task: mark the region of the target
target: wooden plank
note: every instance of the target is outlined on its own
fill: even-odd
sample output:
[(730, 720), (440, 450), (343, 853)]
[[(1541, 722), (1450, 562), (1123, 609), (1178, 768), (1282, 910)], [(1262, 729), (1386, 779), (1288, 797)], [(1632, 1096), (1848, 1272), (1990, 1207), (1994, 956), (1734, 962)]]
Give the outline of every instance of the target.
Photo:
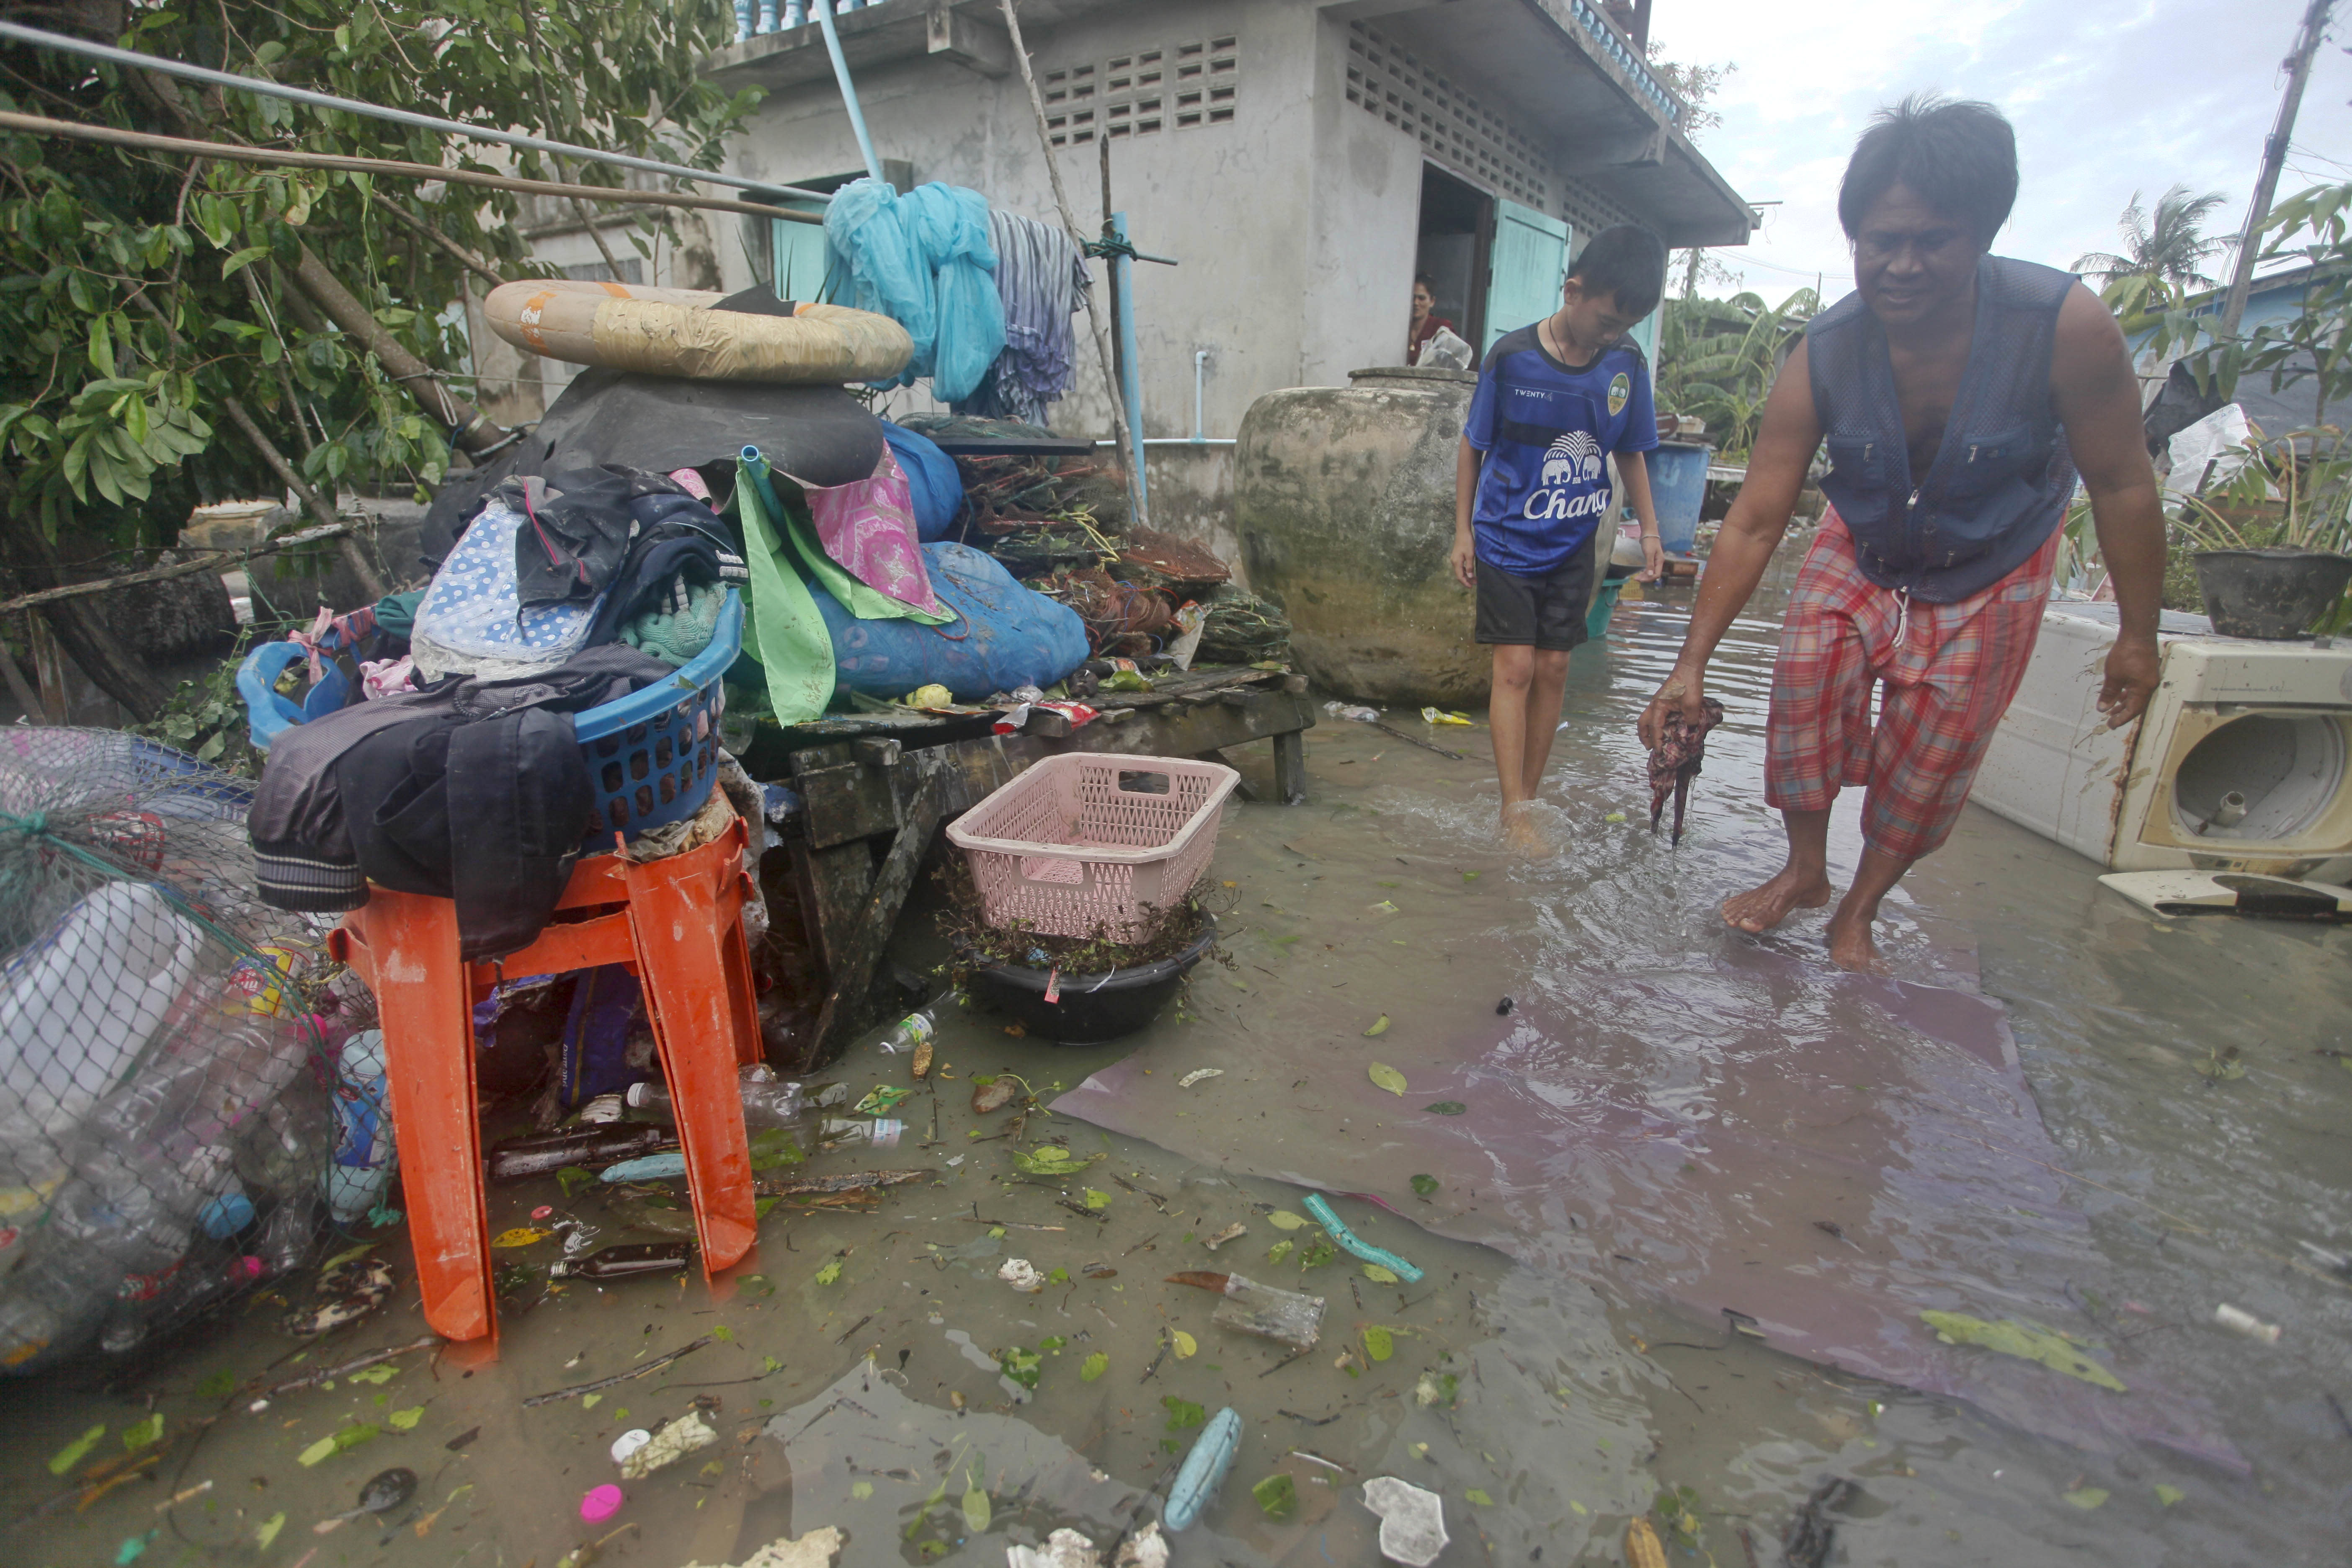
[(838, 1052), (849, 1036), (864, 1024), (866, 998), (882, 955), (926, 849), (942, 817), (938, 779), (948, 771), (943, 761), (927, 760), (909, 763), (917, 775), (901, 816), (901, 824), (865, 901), (838, 944), (840, 958), (831, 965), (827, 994), (801, 1066), (804, 1071)]
[(853, 763), (801, 773), (795, 783), (804, 800), (803, 832), (813, 848), (826, 849), (848, 841), (893, 831), (900, 825), (886, 770)]
[(1276, 794), (1285, 805), (1303, 805), (1307, 798), (1307, 778), (1304, 760), (1303, 731), (1292, 731), (1276, 734), (1273, 741), (1276, 777)]
[(829, 972), (838, 968), (845, 957), (845, 945), (867, 900), (875, 876), (874, 858), (866, 841), (860, 838), (825, 849), (815, 849), (798, 842), (793, 847), (793, 869), (800, 887), (802, 906), (821, 958)]

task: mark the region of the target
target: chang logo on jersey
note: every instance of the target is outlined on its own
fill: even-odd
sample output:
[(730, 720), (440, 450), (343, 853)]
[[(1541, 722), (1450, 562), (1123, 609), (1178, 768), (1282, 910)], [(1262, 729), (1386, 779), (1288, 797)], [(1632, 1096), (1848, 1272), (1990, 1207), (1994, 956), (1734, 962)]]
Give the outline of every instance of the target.
[(1604, 458), (1598, 442), (1591, 431), (1577, 429), (1561, 434), (1544, 453), (1540, 486), (1529, 494), (1521, 512), (1527, 521), (1575, 519), (1600, 514), (1606, 507), (1609, 489), (1598, 483), (1602, 474)]
[(1542, 469), (1542, 483), (1546, 486), (1589, 484), (1599, 478), (1602, 466), (1602, 457), (1593, 434), (1579, 428), (1564, 433), (1548, 448)]

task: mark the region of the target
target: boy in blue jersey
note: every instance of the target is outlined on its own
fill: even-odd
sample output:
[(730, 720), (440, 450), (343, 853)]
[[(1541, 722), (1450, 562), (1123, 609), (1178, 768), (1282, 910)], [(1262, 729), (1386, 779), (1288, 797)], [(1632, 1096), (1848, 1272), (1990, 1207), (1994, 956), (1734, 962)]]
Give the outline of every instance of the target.
[(1558, 313), (1501, 337), (1484, 363), (1457, 457), (1456, 530), (1451, 562), (1457, 579), (1476, 595), (1475, 639), (1494, 647), (1490, 721), (1506, 834), (1523, 849), (1542, 847), (1523, 809), (1538, 791), (1559, 718), (1571, 648), (1586, 639), (1585, 617), (1594, 574), (1608, 552), (1615, 510), (1605, 462), (1614, 453), (1626, 500), (1641, 525), (1644, 583), (1660, 575), (1663, 555), (1643, 454), (1658, 446), (1649, 368), (1623, 334), (1659, 303), (1666, 257), (1659, 237), (1630, 224), (1606, 229), (1588, 243), (1569, 274)]

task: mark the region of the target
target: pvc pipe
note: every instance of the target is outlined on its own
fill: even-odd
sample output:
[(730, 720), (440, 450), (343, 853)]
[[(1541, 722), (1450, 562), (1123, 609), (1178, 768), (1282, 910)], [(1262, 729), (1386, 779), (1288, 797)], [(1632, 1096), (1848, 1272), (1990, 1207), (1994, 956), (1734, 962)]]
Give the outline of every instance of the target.
[[(1188, 437), (1184, 437), (1146, 438), (1138, 444), (1145, 447), (1231, 447), (1236, 445), (1236, 438)], [(1113, 439), (1097, 439), (1097, 447), (1114, 447), (1122, 444)]]
[(1193, 443), (1206, 443), (1203, 405), (1205, 363), (1209, 351), (1198, 348), (1194, 353), (1195, 374), (1195, 414), (1194, 427), (1191, 439)]
[(807, 0), (823, 34), (832, 65), (868, 176), (878, 181), (883, 178), (880, 163), (874, 151), (833, 17), (833, 0)]
[[(1116, 280), (1117, 330), (1123, 361), (1121, 379), (1129, 426), (1129, 437), (1138, 491), (1148, 511), (1148, 490), (1144, 458), (1143, 421), (1135, 320), (1133, 268), (1131, 260), (1122, 254), (1112, 258)], [(1121, 244), (1128, 242), (1127, 214), (1117, 211), (1111, 217), (1113, 237)]]
[(490, 142), (679, 178), (761, 192), (776, 192), (829, 204), (831, 195), (660, 162), (434, 117), (129, 50), (0, 20), (0, 37), (107, 61), (126, 68), (156, 72), (485, 142)]

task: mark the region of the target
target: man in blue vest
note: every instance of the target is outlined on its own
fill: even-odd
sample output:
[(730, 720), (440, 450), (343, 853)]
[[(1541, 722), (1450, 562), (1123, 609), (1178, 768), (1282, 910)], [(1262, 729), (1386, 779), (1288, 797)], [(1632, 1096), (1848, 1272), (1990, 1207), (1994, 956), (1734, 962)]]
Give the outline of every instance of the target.
[(1861, 864), (1828, 926), (1831, 958), (1843, 968), (1875, 967), (1872, 927), (1881, 900), (1916, 860), (1943, 843), (2033, 650), (2061, 537), (2060, 525), (2080, 475), (2121, 616), (2098, 704), (2116, 728), (2138, 717), (2155, 686), (2166, 526), (2142, 432), (2137, 381), (2113, 314), (2070, 273), (1988, 254), (2019, 185), (2013, 132), (1991, 106), (1917, 96), (1881, 113), (1858, 142), (1840, 188), (1839, 215), (1854, 254), (1857, 291), (1814, 319), (1769, 393), (1744, 486), (1719, 531), (1677, 665), (1640, 721), (1653, 747), (1668, 710), (1699, 722), (1707, 659), (1755, 590), (1786, 529), (1813, 455), (1827, 439), (1829, 509), (1790, 595), (1767, 726), (1766, 802), (1782, 811), (1790, 847), (1779, 874), (1723, 905), (1727, 924), (1754, 933), (1832, 899), (1826, 853), (1830, 808), (1842, 784), (1865, 786)]

